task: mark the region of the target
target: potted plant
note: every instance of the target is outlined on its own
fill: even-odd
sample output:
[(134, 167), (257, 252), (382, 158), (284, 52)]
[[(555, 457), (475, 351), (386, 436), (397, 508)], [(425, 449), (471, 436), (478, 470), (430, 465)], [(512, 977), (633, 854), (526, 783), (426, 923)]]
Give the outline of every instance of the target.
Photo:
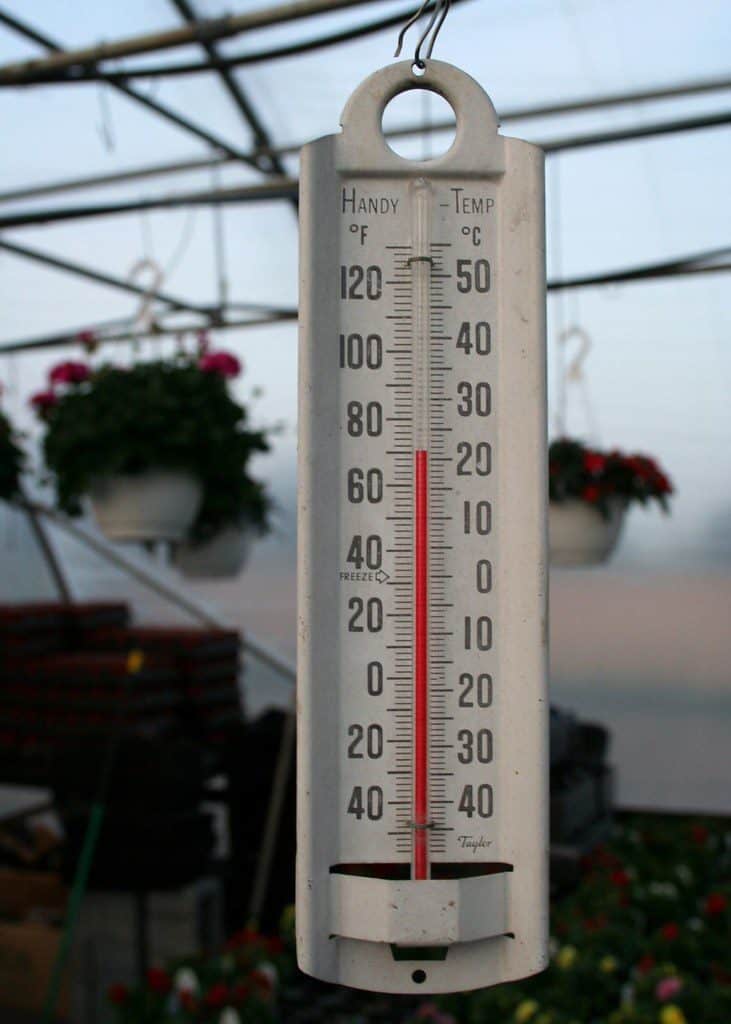
[(654, 500), (667, 512), (669, 495), (673, 493), (673, 488), (668, 478), (653, 459), (643, 455), (626, 455), (616, 449), (605, 453), (588, 447), (579, 441), (565, 438), (553, 441), (549, 449), (549, 547), (550, 563), (555, 566), (597, 565), (607, 561), (617, 543), (629, 504), (635, 501), (643, 505)]
[(23, 454), (17, 443), (16, 437), (9, 421), (5, 415), (0, 411), (0, 500), (10, 500), (17, 494), (19, 487), (19, 482), (23, 461)]
[(245, 467), (247, 456), (237, 458), (239, 465), (234, 465), (237, 456), (231, 451), (230, 466), (220, 466), (216, 479), (209, 482), (199, 513), (188, 537), (175, 547), (174, 563), (185, 576), (192, 578), (223, 578), (237, 576), (245, 566), (255, 539), (267, 532), (272, 503), (263, 485), (250, 477)]
[(93, 371), (83, 363), (65, 363), (51, 370), (50, 389), (31, 399), (46, 425), (44, 453), (47, 466), (54, 475), (60, 507), (69, 514), (79, 514), (83, 497), (89, 496), (98, 525), (109, 539), (143, 541), (163, 539), (176, 542), (204, 535), (222, 522), (218, 511), (225, 502), (222, 493), (229, 486), (236, 491), (250, 454), (268, 449), (265, 432), (248, 428), (246, 411), (229, 393), (228, 380), (240, 373), (240, 363), (233, 354), (204, 352), (139, 363), (129, 368), (103, 365)]

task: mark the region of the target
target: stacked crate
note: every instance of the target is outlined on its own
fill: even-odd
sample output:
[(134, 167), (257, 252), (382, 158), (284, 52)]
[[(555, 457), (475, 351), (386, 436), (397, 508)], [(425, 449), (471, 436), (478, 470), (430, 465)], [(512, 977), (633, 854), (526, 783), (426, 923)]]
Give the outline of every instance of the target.
[(96, 603), (67, 606), (57, 604), (0, 606), (0, 751), (47, 752), (76, 746), (87, 739), (116, 733), (151, 738), (183, 736), (208, 743), (218, 742), (241, 716), (239, 692), (240, 639), (236, 631), (129, 626), (129, 609), (123, 604)]
[(95, 629), (86, 632), (83, 638), (84, 649), (123, 652), (138, 651), (143, 654), (145, 664), (155, 664), (161, 659), (168, 659), (174, 670), (179, 701), (178, 709), (184, 730), (189, 735), (212, 742), (222, 739), (228, 727), (241, 719), (241, 711), (238, 681), (240, 666), (240, 638), (236, 631), (217, 629), (205, 630), (159, 627)]

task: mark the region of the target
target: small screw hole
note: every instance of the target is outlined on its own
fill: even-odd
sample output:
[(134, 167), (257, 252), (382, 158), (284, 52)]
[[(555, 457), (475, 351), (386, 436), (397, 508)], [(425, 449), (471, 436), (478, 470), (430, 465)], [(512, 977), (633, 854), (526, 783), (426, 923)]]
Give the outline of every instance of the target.
[(419, 969), (420, 970), (415, 970), (412, 974), (412, 980), (417, 984), (421, 984), (425, 982), (427, 976), (424, 971)]
[(420, 77), (424, 75), (426, 71), (426, 65), (424, 61), (413, 62), (411, 70), (413, 75)]

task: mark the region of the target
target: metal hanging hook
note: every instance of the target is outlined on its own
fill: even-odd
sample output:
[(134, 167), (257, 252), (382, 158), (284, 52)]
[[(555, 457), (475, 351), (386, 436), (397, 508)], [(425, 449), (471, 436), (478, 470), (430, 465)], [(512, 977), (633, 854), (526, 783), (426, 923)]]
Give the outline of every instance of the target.
[[(427, 25), (417, 43), (414, 54), (414, 65), (423, 71), (426, 67), (425, 60), (431, 58), (436, 40), (441, 30), (451, 5), (451, 0), (424, 0), (421, 6), (402, 28), (398, 37), (397, 46), (394, 57), (400, 56), (405, 36), (410, 28), (424, 15), (433, 3), (433, 9)], [(423, 48), (429, 40), (424, 58), (421, 52)]]

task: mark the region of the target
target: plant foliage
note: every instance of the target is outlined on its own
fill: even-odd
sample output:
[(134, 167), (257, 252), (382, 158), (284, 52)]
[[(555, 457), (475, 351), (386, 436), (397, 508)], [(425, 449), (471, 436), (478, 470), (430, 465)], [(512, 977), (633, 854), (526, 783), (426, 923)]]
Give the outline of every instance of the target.
[(23, 454), (17, 443), (16, 437), (9, 421), (1, 411), (0, 414), (0, 499), (7, 500), (11, 498), (17, 493), (23, 462)]
[(197, 478), (203, 487), (202, 506), (192, 530), (192, 540), (206, 540), (223, 527), (248, 521), (264, 531), (271, 505), (263, 485), (248, 474), (248, 463), (254, 453), (268, 451), (267, 431), (250, 429), (246, 409), (231, 396), (226, 378), (234, 373), (225, 371), (209, 356), (181, 355), (173, 359), (140, 363), (128, 369), (106, 365), (92, 372), (60, 374), (63, 365), (52, 370), (51, 381), (63, 390), (51, 392), (54, 400), (33, 400), (47, 426), (44, 442), (45, 461), (55, 478), (59, 506), (69, 514), (79, 514), (82, 497), (89, 492), (93, 480), (112, 475), (138, 475), (156, 469), (187, 471)]
[(609, 841), (583, 859), (580, 881), (572, 892), (555, 898), (551, 911), (550, 963), (545, 972), (524, 980), (475, 991), (414, 1001), (319, 985), (296, 971), (292, 913), (285, 912), (280, 940), (268, 939), (249, 930), (239, 933), (222, 951), (170, 965), (170, 970), (150, 972), (146, 984), (132, 988), (117, 984), (109, 993), (120, 1024), (285, 1024), (294, 1019), (319, 1024), (542, 1024), (727, 1024), (731, 1019), (731, 966), (728, 955), (731, 930), (731, 834), (726, 819), (635, 813), (619, 820)]
[(549, 449), (549, 496), (551, 501), (560, 502), (570, 499), (579, 499), (597, 507), (604, 516), (609, 515), (609, 504), (612, 499), (644, 504), (655, 499), (666, 513), (669, 509), (668, 498), (673, 492), (673, 487), (667, 476), (654, 460), (644, 455), (626, 455), (617, 450), (602, 452), (585, 446), (582, 442), (571, 439), (560, 439), (552, 442)]

